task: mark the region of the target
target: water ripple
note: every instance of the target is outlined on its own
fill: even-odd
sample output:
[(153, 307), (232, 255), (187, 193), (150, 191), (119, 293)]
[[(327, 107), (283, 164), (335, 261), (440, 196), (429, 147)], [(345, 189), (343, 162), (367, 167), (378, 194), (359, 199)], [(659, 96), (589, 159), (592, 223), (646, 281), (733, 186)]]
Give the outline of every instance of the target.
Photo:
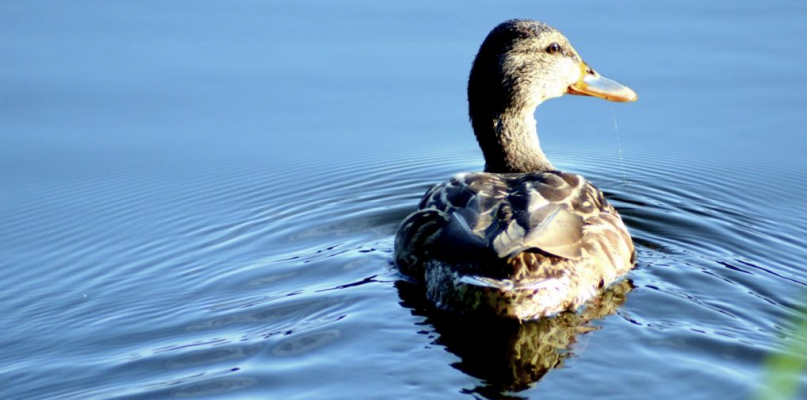
[[(401, 307), (393, 282), (399, 278), (391, 267), (392, 241), (398, 225), (429, 187), (458, 172), (481, 169), (480, 154), (473, 148), (402, 152), (359, 158), (347, 153), (305, 163), (269, 163), (255, 155), (207, 168), (182, 169), (182, 162), (145, 157), (129, 163), (164, 163), (159, 170), (169, 171), (133, 180), (121, 179), (123, 167), (55, 188), (64, 192), (59, 199), (39, 199), (8, 222), (16, 235), (2, 239), (14, 246), (3, 266), (17, 272), (18, 283), (0, 296), (7, 301), (35, 292), (39, 301), (16, 302), (16, 312), (7, 319), (21, 331), (61, 331), (58, 337), (35, 344), (20, 340), (6, 344), (38, 354), (25, 361), (7, 353), (1, 360), (15, 370), (26, 371), (47, 361), (43, 353), (84, 360), (82, 367), (109, 373), (89, 389), (83, 389), (89, 377), (79, 375), (59, 389), (43, 386), (54, 394), (85, 398), (226, 397), (293, 376), (333, 374), (324, 358), (351, 356), (361, 337), (365, 347), (387, 355), (407, 339), (405, 348), (442, 366), (447, 355), (437, 356), (429, 350), (443, 345), (463, 359), (459, 369), (483, 377), (473, 355), (456, 348), (448, 328), (428, 329), (420, 308)], [(603, 189), (625, 219), (637, 245), (639, 264), (630, 276), (636, 288), (600, 317), (563, 325), (563, 331), (584, 342), (611, 335), (635, 334), (637, 344), (619, 342), (641, 353), (658, 341), (670, 341), (688, 349), (677, 356), (695, 358), (693, 351), (717, 348), (737, 358), (735, 365), (749, 370), (769, 351), (778, 347), (771, 339), (787, 336), (781, 322), (800, 315), (799, 294), (807, 282), (802, 241), (793, 232), (805, 233), (804, 228), (789, 225), (764, 210), (749, 208), (755, 195), (742, 189), (751, 171), (738, 167), (732, 181), (724, 175), (702, 173), (704, 160), (668, 155), (629, 154), (625, 161), (627, 183), (618, 172), (623, 165), (608, 152), (577, 149), (557, 157), (559, 167), (585, 175)], [(579, 344), (574, 340), (562, 343), (563, 351), (594, 352), (593, 359), (614, 355), (601, 346)], [(552, 368), (523, 372), (528, 385), (568, 361), (552, 352)], [(520, 330), (531, 340), (554, 337), (555, 325)], [(388, 371), (400, 371), (408, 353), (375, 362)], [(18, 372), (10, 377), (23, 382), (38, 380), (36, 373)], [(490, 387), (462, 384), (471, 393), (492, 393)], [(594, 335), (574, 336), (594, 326), (612, 326)], [(32, 259), (26, 249), (40, 248), (45, 241), (53, 245)], [(48, 216), (48, 226), (35, 225), (31, 216), (38, 213)], [(380, 340), (368, 327), (390, 333), (390, 340)], [(608, 313), (616, 313), (629, 328), (618, 326)], [(45, 276), (32, 262), (52, 266)], [(785, 253), (771, 258), (771, 248)]]

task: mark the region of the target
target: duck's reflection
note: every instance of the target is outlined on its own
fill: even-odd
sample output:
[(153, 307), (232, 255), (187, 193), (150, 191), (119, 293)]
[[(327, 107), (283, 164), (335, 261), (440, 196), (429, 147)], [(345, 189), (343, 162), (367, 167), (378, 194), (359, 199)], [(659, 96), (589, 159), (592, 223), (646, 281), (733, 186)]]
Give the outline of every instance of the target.
[(498, 399), (506, 392), (522, 391), (540, 379), (552, 369), (561, 366), (572, 350), (569, 346), (576, 341), (576, 336), (596, 329), (590, 322), (615, 313), (633, 287), (629, 280), (624, 280), (601, 292), (577, 313), (566, 312), (553, 317), (522, 323), (499, 319), (481, 319), (477, 317), (456, 315), (436, 309), (426, 300), (421, 288), (413, 284), (401, 281), (396, 284), (404, 306), (412, 309), (415, 314), (425, 316), (440, 336), (434, 341), (460, 357), (461, 361), (452, 366), (466, 373), (484, 381), (485, 385), (471, 390), (481, 396)]

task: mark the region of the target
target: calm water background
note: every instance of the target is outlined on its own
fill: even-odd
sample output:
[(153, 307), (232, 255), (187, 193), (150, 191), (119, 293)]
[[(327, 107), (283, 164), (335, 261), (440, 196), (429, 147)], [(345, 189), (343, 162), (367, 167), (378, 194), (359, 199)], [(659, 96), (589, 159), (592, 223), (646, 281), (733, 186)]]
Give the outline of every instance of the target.
[[(766, 355), (783, 348), (807, 298), (807, 136), (807, 4), (803, 1), (686, 1), (661, 4), (636, 1), (592, 2), (377, 2), (371, 1), (195, 2), (3, 2), (0, 6), (0, 290), (1, 397), (6, 399), (73, 398), (461, 398), (510, 396), (546, 399), (577, 398), (738, 399), (754, 393)], [(427, 188), (457, 172), (482, 169), (482, 160), (466, 118), (465, 85), (472, 58), (490, 28), (512, 17), (541, 19), (564, 31), (589, 65), (637, 90), (639, 102), (625, 105), (569, 96), (543, 104), (536, 116), (543, 146), (558, 167), (586, 175), (608, 194), (625, 218), (638, 245), (639, 264), (626, 281), (581, 313), (521, 327), (479, 327), (433, 311), (394, 271), (390, 263), (394, 231)]]

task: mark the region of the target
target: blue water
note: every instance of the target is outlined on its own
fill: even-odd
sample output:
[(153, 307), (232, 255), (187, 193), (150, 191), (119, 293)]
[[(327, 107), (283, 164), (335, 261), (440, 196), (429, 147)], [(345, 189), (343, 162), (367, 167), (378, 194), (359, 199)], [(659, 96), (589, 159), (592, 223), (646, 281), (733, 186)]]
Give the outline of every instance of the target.
[[(800, 1), (686, 1), (663, 4), (643, 2), (398, 2), (119, 2), (5, 2), (0, 5), (0, 280), (0, 378), (0, 399), (294, 398), (583, 398), (744, 399), (758, 389), (767, 355), (782, 350), (800, 318), (807, 293), (807, 136), (807, 73), (807, 3)], [(622, 105), (570, 96), (544, 103), (536, 114), (541, 143), (557, 167), (585, 175), (603, 189), (622, 214), (639, 248), (638, 268), (586, 311), (521, 326), (477, 326), (433, 310), (391, 266), (393, 232), (429, 186), (461, 171), (481, 170), (483, 162), (467, 120), (465, 88), (471, 60), (489, 29), (513, 17), (541, 19), (564, 32), (591, 67), (636, 89), (640, 101)], [(802, 375), (800, 396), (807, 396), (807, 379)]]

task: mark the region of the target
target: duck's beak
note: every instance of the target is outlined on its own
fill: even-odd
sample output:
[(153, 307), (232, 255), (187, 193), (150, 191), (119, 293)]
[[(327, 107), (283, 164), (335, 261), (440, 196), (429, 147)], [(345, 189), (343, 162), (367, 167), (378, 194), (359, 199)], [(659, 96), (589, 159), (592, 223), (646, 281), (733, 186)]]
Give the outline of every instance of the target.
[(617, 82), (607, 78), (601, 75), (588, 66), (585, 62), (581, 62), (581, 76), (579, 80), (568, 88), (568, 94), (591, 96), (618, 102), (631, 102), (637, 100), (637, 96), (635, 92), (629, 88)]

